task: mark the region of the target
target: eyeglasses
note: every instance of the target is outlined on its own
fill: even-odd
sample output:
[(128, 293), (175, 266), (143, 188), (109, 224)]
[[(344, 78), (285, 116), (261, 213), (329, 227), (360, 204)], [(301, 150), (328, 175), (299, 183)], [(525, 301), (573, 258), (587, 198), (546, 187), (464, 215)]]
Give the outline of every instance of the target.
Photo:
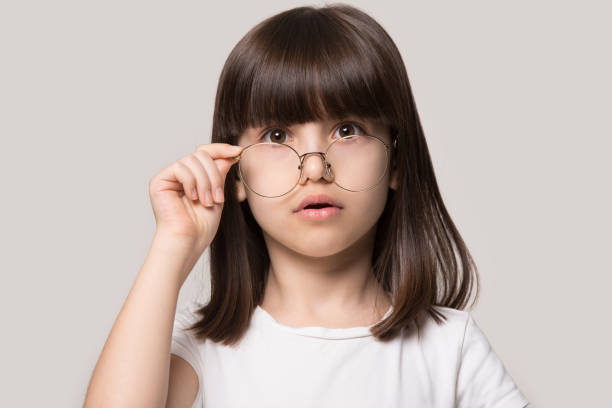
[(292, 191), (302, 178), (305, 158), (311, 154), (319, 155), (323, 161), (325, 169), (325, 180), (334, 182), (338, 187), (348, 191), (357, 192), (370, 190), (378, 185), (385, 175), (390, 165), (391, 150), (397, 148), (397, 138), (393, 137), (392, 146), (375, 136), (364, 135), (349, 135), (334, 140), (327, 148), (325, 152), (309, 152), (301, 155), (289, 145), (270, 142), (255, 143), (243, 148), (239, 156), (233, 158), (238, 160), (239, 174), (240, 179), (247, 188), (254, 193), (264, 197), (273, 198), (285, 195)]

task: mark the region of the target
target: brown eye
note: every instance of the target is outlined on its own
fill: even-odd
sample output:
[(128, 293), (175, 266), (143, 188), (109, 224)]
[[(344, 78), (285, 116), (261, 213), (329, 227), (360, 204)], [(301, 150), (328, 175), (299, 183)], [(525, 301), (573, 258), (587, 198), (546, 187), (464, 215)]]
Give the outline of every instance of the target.
[(282, 129), (274, 128), (264, 132), (264, 134), (257, 140), (259, 141), (268, 142), (268, 139), (267, 141), (265, 136), (270, 135), (269, 143), (274, 143), (283, 142), (286, 135), (286, 134)]
[(350, 122), (347, 122), (340, 125), (337, 130), (339, 131), (339, 136), (341, 137), (345, 137), (355, 135), (361, 135), (365, 134), (365, 133), (362, 128), (358, 125), (354, 123)]

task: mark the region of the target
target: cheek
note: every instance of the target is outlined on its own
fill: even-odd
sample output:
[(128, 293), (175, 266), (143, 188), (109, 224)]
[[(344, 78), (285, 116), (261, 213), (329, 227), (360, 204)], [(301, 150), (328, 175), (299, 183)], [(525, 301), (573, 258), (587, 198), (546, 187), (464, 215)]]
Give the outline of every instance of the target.
[(273, 210), (270, 205), (265, 204), (267, 203), (262, 203), (258, 200), (252, 200), (250, 196), (247, 200), (248, 200), (249, 206), (254, 218), (260, 226), (264, 231), (268, 230), (274, 227), (277, 222), (279, 222), (278, 212)]
[(368, 192), (358, 193), (363, 195), (359, 199), (359, 209), (358, 207), (359, 214), (352, 214), (353, 217), (362, 217), (365, 224), (370, 227), (376, 223), (382, 214), (386, 204), (388, 193), (388, 186), (381, 182), (378, 187)]
[(246, 199), (254, 218), (263, 231), (267, 233), (273, 232), (286, 227), (287, 225), (283, 226), (287, 221), (287, 217), (291, 217), (291, 205), (287, 202), (283, 202), (279, 198), (273, 199), (261, 197), (253, 193), (249, 190), (245, 188)]

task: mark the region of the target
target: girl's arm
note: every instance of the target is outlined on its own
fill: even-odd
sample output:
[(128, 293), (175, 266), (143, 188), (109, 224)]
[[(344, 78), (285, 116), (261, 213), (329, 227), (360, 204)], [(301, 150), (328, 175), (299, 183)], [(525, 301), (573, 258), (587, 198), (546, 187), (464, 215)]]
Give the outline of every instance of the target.
[[(87, 390), (84, 408), (111, 407), (166, 407), (170, 377), (170, 349), (174, 318), (180, 289), (186, 277), (197, 261), (194, 257), (190, 244), (168, 234), (156, 233), (143, 265), (114, 324), (95, 368)], [(178, 381), (173, 381), (173, 401), (178, 394), (186, 397), (190, 394), (195, 398), (197, 391), (197, 376), (193, 387), (195, 374), (188, 364), (173, 358), (173, 376), (191, 380), (184, 383), (187, 388), (178, 392), (174, 387)]]
[[(170, 355), (173, 328), (179, 291), (200, 256), (211, 243), (218, 229), (223, 208), (225, 177), (243, 147), (220, 143), (199, 145), (194, 152), (167, 166), (149, 181), (149, 192), (156, 222), (156, 233), (144, 263), (113, 326), (92, 375), (85, 400), (85, 408), (114, 407), (143, 407), (186, 406), (195, 399), (198, 390), (197, 375), (186, 361)], [(218, 190), (220, 196), (211, 195)]]

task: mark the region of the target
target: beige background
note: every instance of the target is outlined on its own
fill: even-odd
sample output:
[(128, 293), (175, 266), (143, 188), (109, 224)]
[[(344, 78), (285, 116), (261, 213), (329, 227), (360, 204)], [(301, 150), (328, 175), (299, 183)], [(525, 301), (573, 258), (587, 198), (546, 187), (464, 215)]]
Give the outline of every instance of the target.
[[(0, 406), (76, 407), (82, 404), (88, 380), (105, 340), (147, 252), (155, 223), (148, 198), (148, 180), (164, 166), (191, 152), (199, 143), (209, 143), (214, 96), (221, 67), (234, 44), (259, 20), (296, 5), (323, 4), (283, 1), (233, 2), (119, 1), (7, 1), (0, 4), (0, 163), (2, 187), (0, 238), (2, 242), (0, 296), (2, 356)], [(604, 1), (420, 1), (400, 2), (350, 2), (366, 10), (388, 30), (404, 57), (445, 202), (474, 256), (483, 277), (482, 298), (472, 313), (521, 389), (536, 407), (609, 407), (610, 328), (610, 243), (611, 105), (610, 8)], [(201, 261), (181, 291), (181, 304), (208, 289)]]

